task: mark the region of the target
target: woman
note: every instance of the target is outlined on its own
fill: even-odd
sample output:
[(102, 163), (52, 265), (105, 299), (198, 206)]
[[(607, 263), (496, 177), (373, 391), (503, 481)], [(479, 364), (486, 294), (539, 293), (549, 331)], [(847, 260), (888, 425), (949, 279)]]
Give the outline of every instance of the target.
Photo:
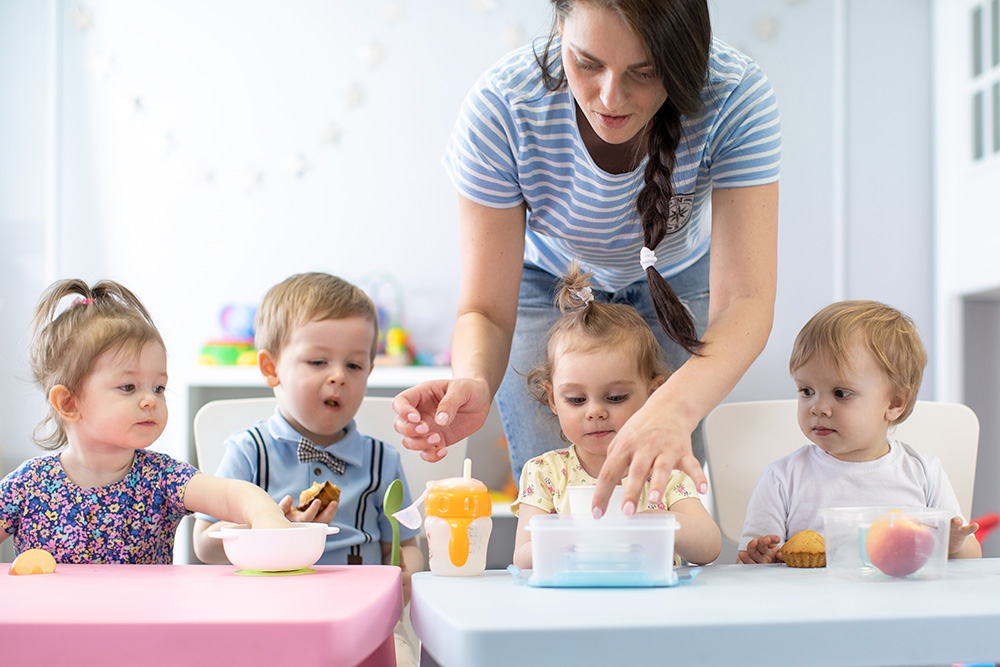
[(404, 444), (432, 462), (444, 456), (444, 448), (482, 427), (495, 392), (517, 476), (524, 461), (558, 445), (557, 424), (532, 405), (523, 376), (541, 355), (540, 343), (559, 314), (552, 301), (559, 277), (575, 258), (594, 276), (596, 299), (632, 303), (651, 323), (675, 372), (614, 437), (594, 496), (594, 516), (601, 516), (613, 489), (627, 474), (622, 509), (631, 514), (648, 477), (651, 502), (658, 500), (674, 467), (688, 473), (704, 493), (706, 480), (692, 447), (692, 435), (703, 417), (728, 394), (765, 345), (774, 315), (780, 127), (772, 89), (755, 63), (712, 37), (706, 0), (553, 0), (555, 19), (546, 48), (516, 50), (484, 75), (468, 96), (449, 143), (445, 164), (459, 192), (462, 282), (452, 349), (453, 380), (424, 383), (401, 393), (393, 403)]

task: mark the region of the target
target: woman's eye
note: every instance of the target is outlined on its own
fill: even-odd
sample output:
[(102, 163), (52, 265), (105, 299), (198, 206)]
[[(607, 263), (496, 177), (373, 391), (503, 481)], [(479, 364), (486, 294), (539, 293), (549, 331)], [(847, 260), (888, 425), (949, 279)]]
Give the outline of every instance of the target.
[(579, 69), (590, 71), (598, 70), (599, 66), (585, 61), (577, 60), (576, 64)]
[(636, 79), (645, 82), (650, 81), (655, 79), (655, 75), (653, 72), (643, 71), (638, 72), (634, 72), (633, 74)]

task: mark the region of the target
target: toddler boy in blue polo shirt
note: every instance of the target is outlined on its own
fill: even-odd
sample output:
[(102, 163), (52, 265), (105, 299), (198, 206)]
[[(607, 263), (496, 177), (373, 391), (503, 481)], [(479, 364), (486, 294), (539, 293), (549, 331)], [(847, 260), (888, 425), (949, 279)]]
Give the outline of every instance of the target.
[[(279, 402), (273, 416), (227, 438), (225, 453), (215, 475), (256, 482), (278, 501), (289, 520), (328, 523), (341, 529), (329, 538), (320, 564), (389, 563), (392, 530), (381, 505), (388, 485), (397, 478), (404, 481), (404, 507), (411, 503), (398, 450), (358, 432), (353, 419), (365, 394), (377, 347), (378, 325), (376, 306), (362, 290), (339, 278), (323, 273), (305, 273), (292, 276), (268, 290), (255, 319), (255, 336), (259, 369)], [(215, 517), (198, 514), (195, 529), (195, 552), (203, 562), (227, 562), (220, 541), (206, 535), (221, 526)], [(418, 531), (400, 526), (404, 597), (408, 601), (410, 574), (423, 569), (423, 557), (415, 539)], [(299, 493), (317, 482), (329, 481), (340, 489), (340, 499), (321, 509), (318, 499), (298, 510)]]

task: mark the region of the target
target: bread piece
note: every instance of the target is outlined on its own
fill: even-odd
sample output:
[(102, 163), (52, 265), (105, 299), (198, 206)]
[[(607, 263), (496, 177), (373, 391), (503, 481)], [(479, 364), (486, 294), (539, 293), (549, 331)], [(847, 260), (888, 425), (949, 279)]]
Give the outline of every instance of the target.
[(300, 511), (306, 511), (314, 499), (319, 498), (321, 505), (320, 511), (324, 510), (331, 502), (339, 501), (340, 493), (340, 489), (328, 481), (322, 483), (314, 482), (310, 488), (305, 490), (300, 493), (297, 509)]
[(824, 538), (814, 530), (804, 530), (798, 532), (786, 541), (781, 550), (786, 564), (791, 567), (800, 568), (810, 568), (825, 567), (826, 563)]

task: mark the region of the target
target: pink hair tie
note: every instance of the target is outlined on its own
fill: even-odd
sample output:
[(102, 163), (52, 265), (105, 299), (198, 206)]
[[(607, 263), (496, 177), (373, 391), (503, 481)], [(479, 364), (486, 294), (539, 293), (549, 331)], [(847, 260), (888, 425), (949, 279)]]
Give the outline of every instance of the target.
[(87, 298), (77, 297), (73, 303), (74, 306), (79, 305), (87, 305), (94, 302), (94, 298)]

